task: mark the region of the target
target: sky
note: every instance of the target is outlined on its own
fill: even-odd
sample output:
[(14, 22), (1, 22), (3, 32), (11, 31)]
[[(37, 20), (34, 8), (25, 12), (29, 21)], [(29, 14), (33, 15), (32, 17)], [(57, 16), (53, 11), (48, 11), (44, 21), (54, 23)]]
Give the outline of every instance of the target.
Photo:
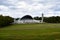
[(60, 16), (60, 0), (0, 0), (0, 15), (9, 16), (16, 18), (19, 17), (21, 18), (22, 17), (25, 15), (31, 15), (32, 17), (39, 16), (40, 17), (42, 13), (43, 13), (45, 17), (56, 16)]

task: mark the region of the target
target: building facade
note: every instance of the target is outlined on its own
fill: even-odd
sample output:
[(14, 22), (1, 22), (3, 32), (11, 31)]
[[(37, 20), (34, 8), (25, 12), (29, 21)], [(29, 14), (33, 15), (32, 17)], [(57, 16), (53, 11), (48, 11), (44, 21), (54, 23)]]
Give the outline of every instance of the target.
[(21, 19), (17, 20), (14, 19), (14, 23), (20, 24), (23, 23), (23, 24), (28, 23), (43, 23), (43, 13), (42, 16), (42, 20), (35, 20), (29, 15), (23, 16)]

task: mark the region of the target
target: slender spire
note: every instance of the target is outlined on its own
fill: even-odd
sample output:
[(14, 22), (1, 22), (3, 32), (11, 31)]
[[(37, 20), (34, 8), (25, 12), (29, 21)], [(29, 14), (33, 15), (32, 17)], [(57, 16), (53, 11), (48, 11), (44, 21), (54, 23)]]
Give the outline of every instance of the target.
[(44, 14), (42, 12), (42, 24), (44, 19)]

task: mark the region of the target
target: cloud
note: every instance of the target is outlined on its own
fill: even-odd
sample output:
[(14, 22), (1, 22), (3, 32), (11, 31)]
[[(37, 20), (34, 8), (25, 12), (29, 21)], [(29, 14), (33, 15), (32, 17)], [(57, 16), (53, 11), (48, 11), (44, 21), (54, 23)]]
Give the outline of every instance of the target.
[(44, 13), (44, 16), (48, 16), (46, 17), (51, 16), (60, 16), (60, 0), (0, 0), (0, 14), (7, 15), (14, 17), (21, 17), (25, 15), (32, 15), (33, 17), (36, 16), (41, 16), (42, 13)]

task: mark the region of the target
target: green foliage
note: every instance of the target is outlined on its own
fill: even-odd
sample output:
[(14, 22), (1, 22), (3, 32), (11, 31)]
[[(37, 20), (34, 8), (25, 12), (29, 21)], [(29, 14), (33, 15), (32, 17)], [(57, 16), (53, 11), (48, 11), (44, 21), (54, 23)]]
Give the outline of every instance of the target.
[(41, 20), (41, 17), (34, 17), (35, 20)]
[[(44, 22), (49, 23), (60, 23), (60, 17), (58, 16), (54, 17), (56, 16), (51, 16), (53, 17), (44, 17)], [(35, 20), (42, 20), (42, 17), (34, 17)]]
[(13, 22), (13, 18), (12, 18), (8, 16), (2, 16), (1, 14), (0, 19), (0, 27), (3, 27), (9, 25)]
[(59, 16), (53, 17), (55, 16), (51, 17), (48, 17), (44, 19), (44, 22), (51, 23), (60, 23), (60, 17)]
[(15, 20), (19, 20), (21, 18), (15, 18)]

